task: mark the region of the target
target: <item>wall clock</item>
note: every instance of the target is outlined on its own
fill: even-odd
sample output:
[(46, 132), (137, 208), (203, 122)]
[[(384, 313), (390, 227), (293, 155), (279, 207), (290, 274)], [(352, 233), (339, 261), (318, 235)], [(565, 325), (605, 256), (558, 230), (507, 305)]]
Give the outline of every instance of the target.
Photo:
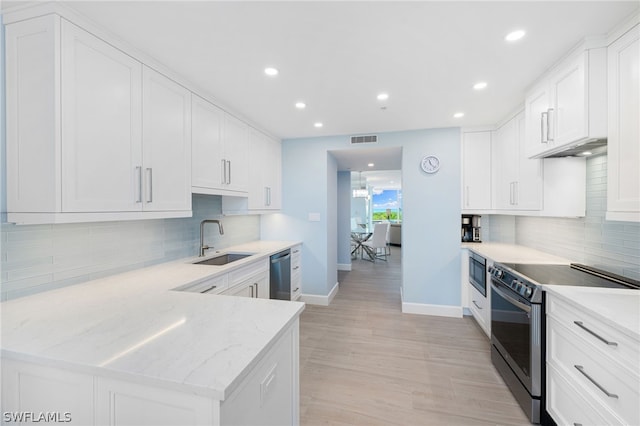
[(434, 155), (428, 155), (422, 158), (421, 167), (423, 171), (430, 174), (435, 173), (439, 170), (440, 166), (440, 161), (438, 157)]

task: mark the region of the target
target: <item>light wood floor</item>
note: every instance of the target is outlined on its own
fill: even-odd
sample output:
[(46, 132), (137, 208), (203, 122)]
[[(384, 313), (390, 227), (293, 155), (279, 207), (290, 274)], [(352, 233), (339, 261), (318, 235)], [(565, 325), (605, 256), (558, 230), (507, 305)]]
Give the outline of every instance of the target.
[(301, 389), (301, 425), (518, 425), (530, 424), (490, 362), (489, 341), (471, 317), (460, 319), (407, 314), (401, 314), (400, 289), (400, 249), (394, 248), (389, 262), (378, 261), (374, 264), (363, 260), (352, 261), (352, 271), (339, 273), (340, 290), (329, 307), (308, 305), (301, 317), (300, 342)]

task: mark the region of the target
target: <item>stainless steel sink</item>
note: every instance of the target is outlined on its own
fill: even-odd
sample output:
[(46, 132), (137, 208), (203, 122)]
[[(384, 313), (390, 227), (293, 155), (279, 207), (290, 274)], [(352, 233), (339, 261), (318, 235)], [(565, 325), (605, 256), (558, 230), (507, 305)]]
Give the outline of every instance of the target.
[(227, 264), (235, 261), (240, 260), (253, 255), (253, 253), (226, 253), (221, 255), (201, 261), (194, 262), (194, 264), (211, 265), (216, 265), (218, 266)]

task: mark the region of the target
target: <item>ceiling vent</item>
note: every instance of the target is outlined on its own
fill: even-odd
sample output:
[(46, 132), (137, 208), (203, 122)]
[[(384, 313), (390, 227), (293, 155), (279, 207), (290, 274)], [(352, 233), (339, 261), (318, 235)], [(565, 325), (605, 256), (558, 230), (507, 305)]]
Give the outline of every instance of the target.
[(372, 143), (377, 143), (377, 135), (365, 135), (363, 136), (355, 136), (351, 137), (351, 144)]

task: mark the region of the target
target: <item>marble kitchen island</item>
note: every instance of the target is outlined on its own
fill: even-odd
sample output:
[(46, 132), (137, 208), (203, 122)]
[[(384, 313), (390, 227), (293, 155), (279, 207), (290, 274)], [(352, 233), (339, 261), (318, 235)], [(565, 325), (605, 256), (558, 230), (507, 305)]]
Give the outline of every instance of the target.
[(255, 253), (249, 257), (224, 266), (192, 265), (191, 258), (159, 265), (2, 303), (2, 413), (58, 416), (71, 419), (70, 424), (195, 424), (297, 424), (299, 420), (298, 318), (304, 308), (304, 303), (173, 291), (175, 287), (231, 274), (241, 268), (268, 261), (269, 255), (299, 243), (281, 242), (256, 242), (228, 249)]

